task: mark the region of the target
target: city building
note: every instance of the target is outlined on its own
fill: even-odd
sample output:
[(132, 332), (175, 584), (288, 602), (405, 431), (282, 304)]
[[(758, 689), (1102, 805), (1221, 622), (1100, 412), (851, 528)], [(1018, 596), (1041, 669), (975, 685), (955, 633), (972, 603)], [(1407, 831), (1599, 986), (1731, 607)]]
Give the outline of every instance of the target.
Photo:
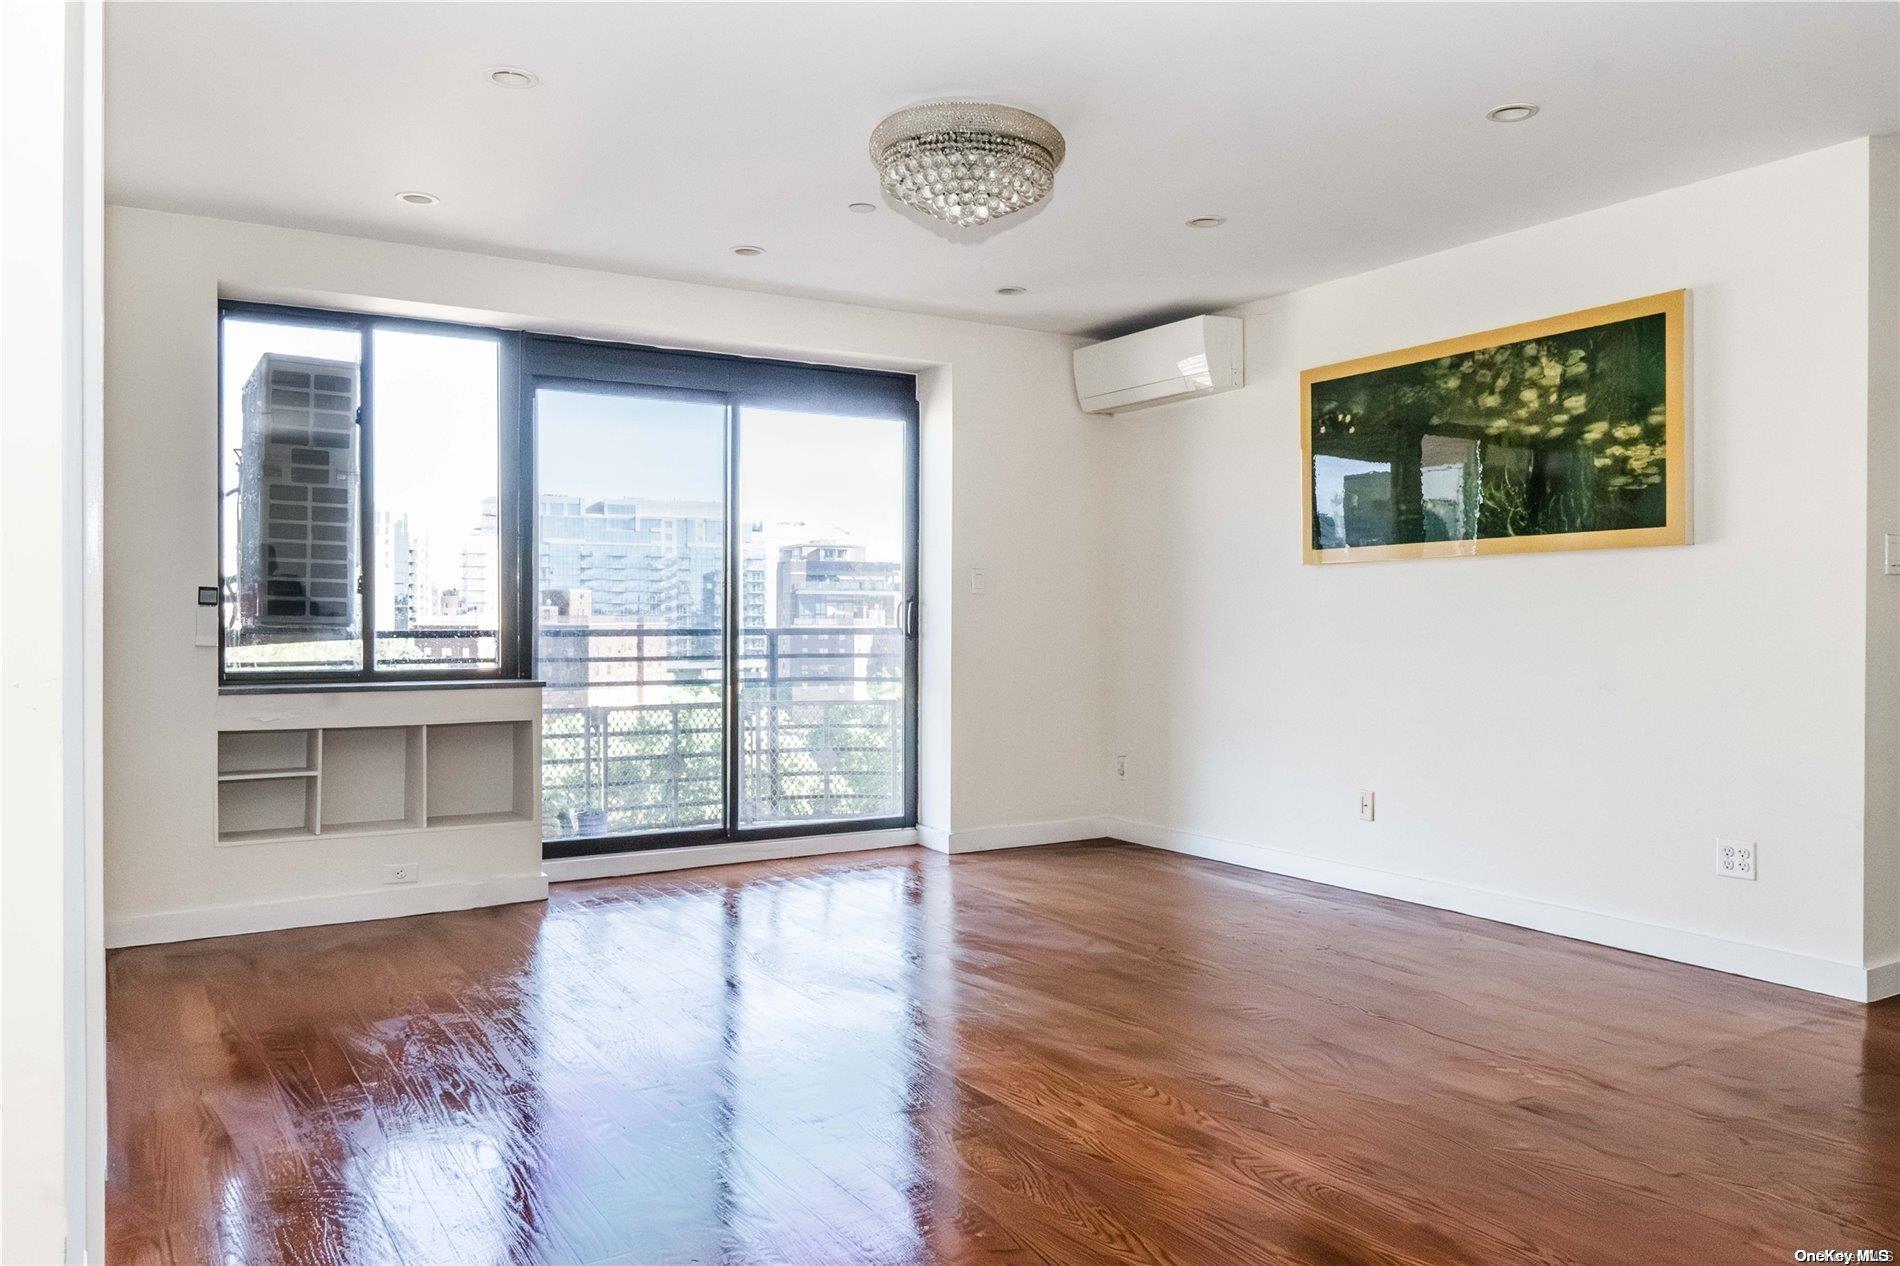
[(717, 595), (723, 572), (725, 537), (723, 510), (713, 503), (647, 501), (632, 497), (587, 500), (546, 492), (539, 499), (537, 579), (541, 590), (587, 590), (595, 622), (625, 621), (634, 625), (677, 628), (718, 627)]
[(426, 538), (411, 533), (408, 516), (380, 509), (375, 515), (377, 555), (375, 601), (379, 628), (406, 630), (431, 623), (431, 617), (440, 614), (440, 593), (429, 581), (429, 544)]
[(242, 431), (238, 475), (236, 603), (240, 637), (307, 636), (317, 631), (346, 629), (354, 622), (355, 514), (358, 467), (355, 422), (358, 385), (357, 366), (348, 362), (268, 353), (258, 359), (242, 389)]
[(778, 552), (777, 575), (778, 625), (783, 626), (895, 626), (901, 598), (902, 562), (867, 560), (865, 547), (835, 540), (782, 546)]

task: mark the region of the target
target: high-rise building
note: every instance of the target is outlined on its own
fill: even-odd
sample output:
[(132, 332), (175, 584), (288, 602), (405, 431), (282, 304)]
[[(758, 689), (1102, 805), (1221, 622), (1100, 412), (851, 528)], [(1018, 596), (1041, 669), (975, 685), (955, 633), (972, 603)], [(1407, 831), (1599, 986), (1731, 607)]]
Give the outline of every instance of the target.
[(459, 551), (459, 600), (451, 611), (445, 603), (441, 614), (446, 618), (463, 618), (480, 622), (482, 614), (497, 611), (498, 540), (492, 527), (486, 530), (478, 527), (464, 538)]
[(902, 595), (902, 563), (867, 560), (864, 546), (829, 540), (783, 546), (778, 550), (776, 620), (769, 656), (771, 679), (784, 697), (802, 700), (866, 698), (873, 692), (872, 676), (889, 661), (891, 647), (866, 630), (887, 630), (895, 626)]
[[(628, 497), (591, 500), (546, 493), (540, 498), (538, 578), (539, 590), (587, 590), (594, 619), (605, 624), (620, 621), (649, 627), (716, 628), (722, 623), (719, 602), (724, 582), (725, 527), (722, 507), (710, 502), (653, 501)], [(763, 545), (749, 540), (741, 546), (741, 614), (749, 622), (764, 623), (765, 560)], [(752, 524), (745, 535), (755, 538), (760, 528)]]
[(407, 516), (376, 511), (376, 544), (375, 601), (378, 629), (405, 631), (430, 624), (440, 608), (440, 598), (430, 578), (429, 542), (426, 536), (413, 532)]
[(238, 472), (238, 613), (248, 632), (306, 633), (312, 630), (348, 628), (354, 621), (355, 532), (358, 468), (355, 417), (358, 394), (358, 367), (354, 363), (268, 353), (259, 358), (242, 392), (243, 430)]
[(780, 547), (778, 566), (778, 624), (782, 626), (888, 626), (896, 624), (901, 591), (902, 563), (867, 560), (865, 546), (836, 541), (823, 541)]
[[(768, 622), (768, 550), (762, 540), (763, 524), (755, 522), (742, 526), (739, 575), (740, 621), (742, 629), (764, 628)], [(720, 574), (709, 573), (702, 578), (702, 609), (706, 614), (708, 627), (721, 626), (720, 594), (724, 577)]]
[(539, 585), (541, 589), (587, 589), (595, 618), (653, 625), (692, 626), (702, 607), (701, 576), (720, 571), (724, 529), (715, 506), (695, 503), (652, 503), (626, 497), (591, 501), (545, 493), (540, 506)]

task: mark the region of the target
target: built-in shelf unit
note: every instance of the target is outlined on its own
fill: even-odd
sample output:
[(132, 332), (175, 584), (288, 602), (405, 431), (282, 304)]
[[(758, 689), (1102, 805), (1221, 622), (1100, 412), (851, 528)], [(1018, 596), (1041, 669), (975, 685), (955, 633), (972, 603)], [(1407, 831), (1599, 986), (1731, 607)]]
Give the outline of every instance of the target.
[(532, 710), (515, 701), (484, 708), (429, 708), (442, 718), (390, 724), (403, 714), (387, 707), (347, 706), (313, 710), (305, 700), (288, 707), (272, 703), (223, 709), (218, 737), (216, 842), (225, 845), (453, 830), (459, 828), (518, 824), (538, 829), (538, 691), (521, 690)]

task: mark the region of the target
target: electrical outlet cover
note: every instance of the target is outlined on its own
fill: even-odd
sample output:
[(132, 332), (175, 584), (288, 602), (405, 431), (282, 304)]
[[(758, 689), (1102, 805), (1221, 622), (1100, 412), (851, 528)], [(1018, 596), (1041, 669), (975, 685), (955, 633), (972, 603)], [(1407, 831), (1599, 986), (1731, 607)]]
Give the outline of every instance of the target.
[(1718, 874), (1732, 878), (1751, 881), (1757, 878), (1757, 860), (1756, 845), (1752, 842), (1718, 839)]

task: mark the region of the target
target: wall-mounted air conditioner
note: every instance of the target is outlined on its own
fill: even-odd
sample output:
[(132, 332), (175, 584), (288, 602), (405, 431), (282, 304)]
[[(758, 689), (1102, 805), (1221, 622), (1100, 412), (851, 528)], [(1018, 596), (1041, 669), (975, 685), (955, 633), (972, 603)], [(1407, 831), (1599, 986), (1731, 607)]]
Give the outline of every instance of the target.
[(1077, 395), (1084, 412), (1110, 414), (1234, 389), (1243, 386), (1243, 321), (1237, 317), (1199, 316), (1074, 350), (1073, 361)]

